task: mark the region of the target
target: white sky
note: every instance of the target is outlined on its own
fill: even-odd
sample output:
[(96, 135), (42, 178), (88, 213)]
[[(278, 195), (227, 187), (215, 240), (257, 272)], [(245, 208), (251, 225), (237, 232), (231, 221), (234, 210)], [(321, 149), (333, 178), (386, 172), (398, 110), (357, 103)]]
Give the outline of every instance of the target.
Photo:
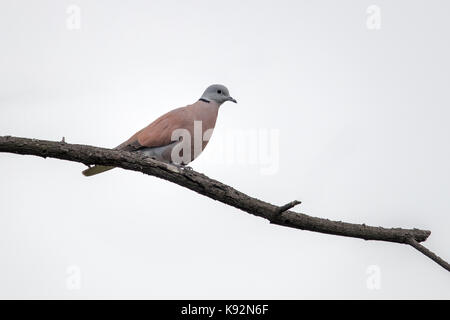
[[(206, 150), (191, 167), (253, 196), (280, 205), (295, 199), (303, 201), (298, 210), (315, 216), (388, 227), (415, 227), (433, 230), (426, 246), (450, 260), (450, 210), (449, 89), (450, 82), (449, 3), (445, 1), (314, 1), (32, 1), (2, 0), (0, 4), (0, 134), (58, 140), (65, 136), (67, 142), (113, 147), (168, 110), (194, 102), (210, 83), (224, 83), (239, 103), (222, 106), (215, 132)], [(450, 279), (446, 271), (421, 254), (403, 245), (357, 240), (279, 227), (170, 183), (155, 178), (118, 169), (89, 179), (80, 175), (84, 165), (56, 160), (0, 153), (0, 298), (357, 298), (450, 298)], [(271, 155), (279, 161), (275, 174), (264, 174), (264, 159), (258, 155), (256, 163), (222, 160), (217, 155), (226, 148), (227, 138), (237, 132), (276, 132), (280, 138), (270, 145)], [(66, 8), (75, 3), (81, 10), (81, 30), (68, 30)], [(366, 9), (374, 3), (381, 9), (381, 30), (368, 30)], [(231, 149), (243, 160), (246, 147)]]

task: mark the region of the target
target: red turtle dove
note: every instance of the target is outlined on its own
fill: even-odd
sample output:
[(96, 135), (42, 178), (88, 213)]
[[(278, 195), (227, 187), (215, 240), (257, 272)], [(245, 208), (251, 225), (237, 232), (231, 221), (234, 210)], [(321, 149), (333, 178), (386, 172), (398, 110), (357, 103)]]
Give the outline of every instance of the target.
[[(216, 84), (208, 87), (198, 101), (190, 105), (175, 109), (163, 115), (150, 124), (146, 127), (136, 133), (126, 141), (115, 148), (117, 150), (121, 150), (133, 152), (141, 152), (157, 160), (177, 165), (186, 165), (193, 160), (201, 153), (208, 143), (210, 135), (215, 126), (219, 108), (224, 102), (228, 101), (237, 102), (229, 94), (228, 90), (225, 86)], [(96, 165), (87, 169), (82, 172), (85, 176), (91, 176), (115, 168), (110, 166)]]

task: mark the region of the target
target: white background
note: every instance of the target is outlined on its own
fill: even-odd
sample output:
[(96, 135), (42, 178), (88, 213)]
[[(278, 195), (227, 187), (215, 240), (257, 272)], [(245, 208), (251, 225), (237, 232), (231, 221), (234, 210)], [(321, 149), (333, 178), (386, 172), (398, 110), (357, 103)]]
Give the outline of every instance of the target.
[[(450, 260), (450, 216), (449, 87), (450, 83), (449, 6), (448, 1), (144, 1), (0, 1), (0, 134), (58, 140), (64, 136), (67, 142), (113, 147), (168, 110), (194, 102), (210, 83), (225, 83), (239, 104), (223, 104), (211, 143), (191, 167), (253, 196), (280, 205), (295, 199), (304, 201), (296, 210), (331, 219), (389, 227), (415, 227), (433, 230), (426, 246)], [(279, 227), (173, 184), (141, 174), (117, 169), (89, 179), (81, 176), (82, 164), (0, 153), (0, 298), (450, 298), (450, 273), (410, 247), (393, 243), (370, 242)], [(276, 151), (280, 165), (275, 175), (262, 175), (260, 165), (212, 162), (219, 143), (230, 130), (278, 130), (280, 137)], [(375, 3), (381, 10), (381, 30), (367, 29), (367, 8)], [(67, 29), (67, 7), (73, 3), (81, 9), (81, 29)]]

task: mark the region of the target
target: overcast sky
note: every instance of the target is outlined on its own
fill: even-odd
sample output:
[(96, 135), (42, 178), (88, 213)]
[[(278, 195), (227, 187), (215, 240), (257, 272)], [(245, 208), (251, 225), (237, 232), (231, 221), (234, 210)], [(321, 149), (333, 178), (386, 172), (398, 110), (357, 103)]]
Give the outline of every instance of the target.
[[(0, 134), (56, 140), (113, 148), (166, 111), (195, 102), (207, 86), (218, 82), (226, 85), (239, 104), (223, 104), (212, 139), (203, 154), (190, 165), (195, 169), (250, 195), (280, 205), (296, 199), (304, 202), (296, 209), (314, 216), (386, 227), (424, 228), (433, 231), (425, 245), (449, 261), (450, 257), (450, 109), (449, 1), (114, 1), (1, 0), (0, 5)], [(0, 153), (0, 298), (275, 298), (450, 298), (450, 274), (414, 249), (403, 245), (339, 237), (280, 227), (157, 178), (118, 169), (90, 178), (82, 176), (83, 164)]]

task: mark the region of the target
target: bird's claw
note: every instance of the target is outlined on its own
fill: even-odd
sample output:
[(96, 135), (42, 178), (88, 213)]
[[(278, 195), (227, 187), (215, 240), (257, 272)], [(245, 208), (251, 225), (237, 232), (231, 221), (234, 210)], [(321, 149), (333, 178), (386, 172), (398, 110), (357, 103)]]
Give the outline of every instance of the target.
[(193, 168), (189, 166), (181, 164), (172, 163), (172, 165), (179, 169), (189, 171), (193, 171)]

